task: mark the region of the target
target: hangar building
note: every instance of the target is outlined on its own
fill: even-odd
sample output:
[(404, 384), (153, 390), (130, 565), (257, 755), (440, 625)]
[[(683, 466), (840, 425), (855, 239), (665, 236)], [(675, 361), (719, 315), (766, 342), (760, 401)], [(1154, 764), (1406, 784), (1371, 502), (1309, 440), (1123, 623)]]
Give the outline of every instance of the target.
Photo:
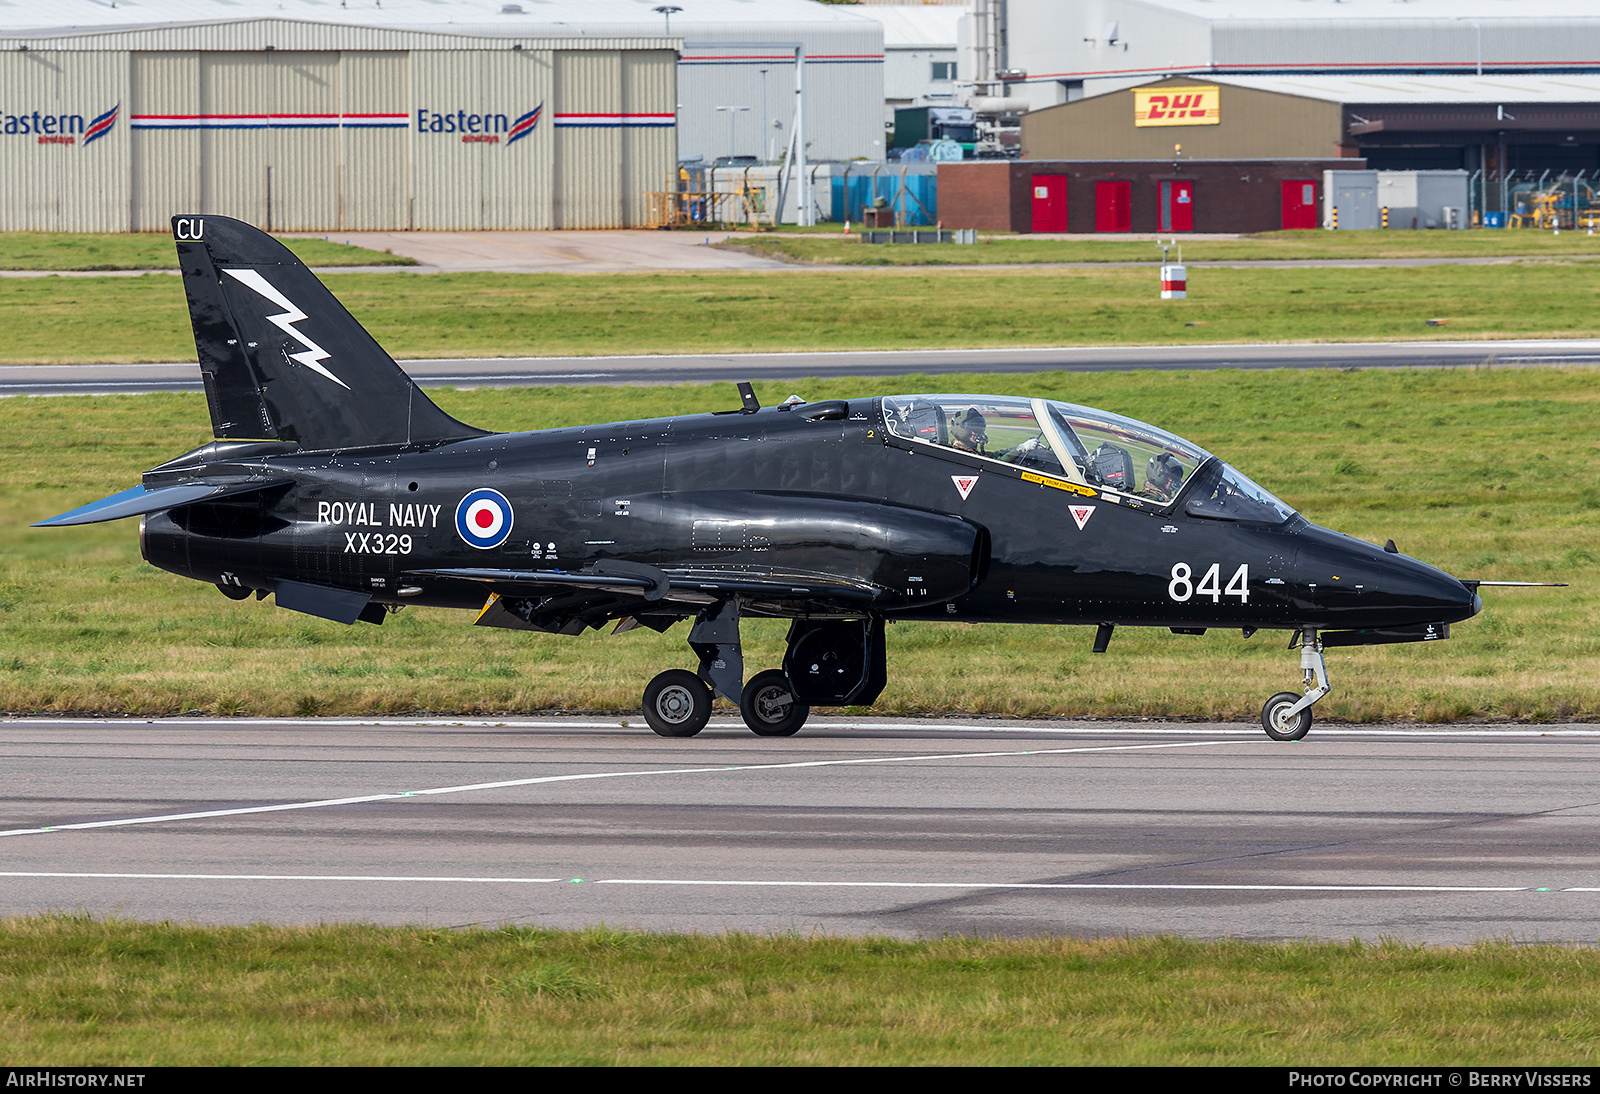
[(1030, 159), (1091, 160), (1172, 160), (1179, 145), (1178, 160), (1365, 159), (1367, 168), (1382, 170), (1465, 170), (1477, 180), (1475, 204), (1480, 211), (1500, 209), (1497, 182), (1545, 173), (1595, 176), (1600, 170), (1600, 75), (1311, 76), (1176, 77), (1028, 113), (1023, 120), (1023, 152)]
[(1406, 75), (1600, 74), (1600, 14), (1593, 5), (1558, 0), (1108, 0), (986, 0), (998, 13), (988, 24), (996, 37), (994, 69), (1016, 71), (1018, 79), (1007, 84), (1011, 96), (1028, 98), (1034, 109), (1117, 90), (1170, 75), (1282, 76), (1291, 74)]
[(882, 156), (882, 25), (806, 0), (768, 0), (756, 11), (738, 0), (695, 0), (698, 23), (662, 17), (634, 0), (340, 0), (232, 0), (221, 9), (211, 0), (54, 0), (50, 5), (0, 6), (0, 228), (11, 230), (157, 230), (177, 211), (201, 211), (236, 216), (277, 230), (603, 228), (644, 223), (647, 191), (666, 188), (681, 153), (724, 154), (730, 106), (755, 107), (766, 90), (765, 120), (787, 137), (793, 122), (796, 47), (805, 55), (808, 158)]
[(970, 12), (967, 5), (948, 3), (907, 4), (903, 3), (863, 3), (855, 9), (862, 15), (880, 22), (884, 28), (885, 76), (885, 122), (892, 125), (896, 108), (924, 106), (960, 106), (966, 97), (957, 87), (959, 22)]

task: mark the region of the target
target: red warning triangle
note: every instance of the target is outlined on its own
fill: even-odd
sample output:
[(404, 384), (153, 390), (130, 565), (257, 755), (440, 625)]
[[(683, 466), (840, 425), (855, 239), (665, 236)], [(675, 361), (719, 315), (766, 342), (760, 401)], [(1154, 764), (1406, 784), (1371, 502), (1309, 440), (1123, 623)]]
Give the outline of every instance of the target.
[(962, 499), (966, 501), (978, 480), (978, 474), (970, 475), (951, 475), (952, 479)]
[(1095, 510), (1096, 506), (1087, 506), (1074, 505), (1068, 507), (1079, 529), (1083, 530), (1088, 520), (1092, 515)]

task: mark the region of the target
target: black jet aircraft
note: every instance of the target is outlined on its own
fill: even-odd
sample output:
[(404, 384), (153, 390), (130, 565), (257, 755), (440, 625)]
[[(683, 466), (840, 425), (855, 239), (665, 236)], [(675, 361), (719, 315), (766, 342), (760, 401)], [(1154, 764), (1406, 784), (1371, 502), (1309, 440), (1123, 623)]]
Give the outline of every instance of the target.
[[(476, 610), (478, 625), (573, 635), (611, 622), (663, 631), (684, 620), (698, 669), (662, 671), (643, 690), (644, 717), (659, 735), (688, 738), (705, 726), (716, 694), (734, 703), (757, 735), (793, 735), (814, 706), (870, 705), (886, 685), (886, 624), (896, 620), (1094, 625), (1100, 653), (1118, 625), (1162, 627), (1186, 636), (1214, 628), (1291, 631), (1304, 676), (1304, 693), (1280, 692), (1267, 700), (1260, 720), (1274, 740), (1303, 738), (1328, 687), (1325, 647), (1438, 640), (1481, 608), (1477, 587), (1414, 559), (1315, 525), (1223, 461), (1180, 437), (1120, 415), (1048, 399), (955, 394), (917, 394), (760, 406), (747, 384), (737, 411), (499, 434), (458, 422), (433, 404), (306, 267), (275, 239), (236, 219), (195, 215), (172, 220), (215, 439), (144, 474), (142, 485), (40, 523), (63, 526), (140, 516), (140, 553), (154, 566), (211, 584), (233, 599), (276, 597), (276, 605), (347, 624), (375, 623), (410, 604)], [(783, 665), (745, 676), (739, 625), (744, 616), (791, 619)]]

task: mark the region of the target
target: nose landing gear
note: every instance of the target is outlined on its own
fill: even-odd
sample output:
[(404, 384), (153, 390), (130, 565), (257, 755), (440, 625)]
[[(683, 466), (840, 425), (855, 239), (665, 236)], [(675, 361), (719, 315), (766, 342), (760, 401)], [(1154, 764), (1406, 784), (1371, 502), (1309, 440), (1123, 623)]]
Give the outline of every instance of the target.
[[(1267, 735), (1276, 741), (1297, 741), (1307, 736), (1313, 721), (1311, 707), (1331, 690), (1322, 653), (1322, 642), (1314, 629), (1306, 628), (1299, 637), (1305, 693), (1302, 697), (1289, 692), (1281, 692), (1268, 699), (1262, 710), (1261, 721)], [(1296, 648), (1292, 640), (1290, 648)]]

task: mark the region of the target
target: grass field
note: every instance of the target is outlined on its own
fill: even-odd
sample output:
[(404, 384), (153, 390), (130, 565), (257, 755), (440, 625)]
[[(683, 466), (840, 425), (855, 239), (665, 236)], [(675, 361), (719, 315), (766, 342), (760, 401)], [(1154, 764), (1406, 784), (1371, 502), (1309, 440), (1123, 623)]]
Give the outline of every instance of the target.
[(531, 1064), (1094, 1065), (1594, 1065), (1600, 1061), (1600, 1028), (1593, 1002), (1600, 989), (1600, 951), (1490, 942), (1451, 950), (1401, 945), (1041, 939), (909, 941), (783, 937), (643, 935), (611, 931), (463, 930), (353, 926), (219, 928), (39, 917), (0, 921), (0, 1003), (6, 1012), (0, 1062), (12, 1066)]
[[(1155, 268), (979, 271), (827, 271), (708, 274), (677, 273), (593, 275), (442, 274), (418, 277), (377, 274), (333, 274), (324, 279), (335, 294), (390, 352), (398, 357), (521, 356), (1103, 344), (1174, 344), (1600, 336), (1596, 279), (1584, 265), (1542, 263), (1492, 267), (1193, 271), (1187, 301), (1159, 301)], [(0, 363), (193, 361), (195, 348), (181, 286), (169, 275), (143, 277), (0, 279)], [(116, 315), (116, 323), (82, 322), (85, 315)], [(1428, 319), (1448, 319), (1447, 327), (1427, 327)]]
[[(1505, 257), (1528, 256), (1555, 258), (1600, 257), (1600, 237), (1583, 231), (1559, 233), (1532, 230), (1420, 231), (1340, 231), (1305, 230), (1262, 233), (1229, 240), (1180, 240), (1185, 262), (1275, 260)], [(1159, 259), (1160, 249), (1151, 242), (1108, 235), (1092, 239), (1050, 239), (1022, 235), (981, 233), (977, 245), (864, 245), (856, 232), (844, 237), (841, 225), (804, 235), (738, 235), (721, 246), (803, 263), (873, 266), (1060, 263), (1065, 262), (1151, 262)]]
[[(1571, 589), (1485, 590), (1486, 613), (1454, 628), (1450, 642), (1337, 650), (1328, 658), (1335, 691), (1317, 707), (1321, 719), (1561, 719), (1600, 717), (1600, 487), (1595, 478), (1600, 371), (1522, 369), (1282, 371), (923, 377), (756, 385), (763, 402), (927, 389), (1033, 393), (1101, 406), (1163, 425), (1220, 454), (1319, 522), (1378, 543), (1392, 536), (1403, 550), (1466, 578), (1572, 582)], [(643, 683), (664, 667), (693, 667), (681, 628), (568, 638), (471, 627), (469, 614), (410, 608), (381, 627), (346, 627), (253, 602), (229, 602), (213, 588), (160, 572), (139, 561), (133, 521), (61, 530), (29, 530), (26, 524), (127, 487), (146, 469), (210, 437), (201, 396), (0, 399), (0, 710), (291, 714), (430, 711), (505, 712), (557, 709), (636, 711)], [(876, 711), (1254, 719), (1265, 695), (1297, 685), (1299, 664), (1278, 635), (1213, 631), (1202, 638), (1123, 628), (1106, 655), (1090, 654), (1092, 629), (902, 623), (889, 630), (890, 683)], [(733, 407), (733, 385), (437, 392), (438, 401), (460, 418), (496, 429), (533, 428)], [(749, 670), (779, 663), (784, 623), (752, 620), (744, 630)]]
[[(169, 233), (88, 233), (0, 232), (0, 270), (89, 271), (176, 269), (177, 263), (173, 241)], [(280, 240), (305, 264), (315, 266), (415, 265), (414, 259), (324, 240), (295, 238)]]
[[(1534, 256), (1549, 257), (1600, 256), (1600, 238), (1582, 232), (1506, 231), (1364, 231), (1328, 232), (1317, 230), (1260, 233), (1235, 240), (1192, 240), (1183, 244), (1188, 261), (1269, 259)], [(729, 246), (751, 248), (757, 253), (828, 264), (931, 264), (1148, 261), (1159, 253), (1153, 245), (1110, 236), (1088, 240), (1055, 240), (1015, 234), (983, 233), (976, 247), (860, 247), (856, 236), (843, 237), (841, 225), (824, 225), (808, 230), (785, 226), (781, 235), (737, 235)], [(168, 233), (90, 233), (0, 232), (0, 270), (97, 271), (176, 268), (175, 252)], [(328, 233), (326, 238), (285, 238), (281, 241), (310, 266), (414, 265), (414, 259), (341, 244), (339, 233)]]

